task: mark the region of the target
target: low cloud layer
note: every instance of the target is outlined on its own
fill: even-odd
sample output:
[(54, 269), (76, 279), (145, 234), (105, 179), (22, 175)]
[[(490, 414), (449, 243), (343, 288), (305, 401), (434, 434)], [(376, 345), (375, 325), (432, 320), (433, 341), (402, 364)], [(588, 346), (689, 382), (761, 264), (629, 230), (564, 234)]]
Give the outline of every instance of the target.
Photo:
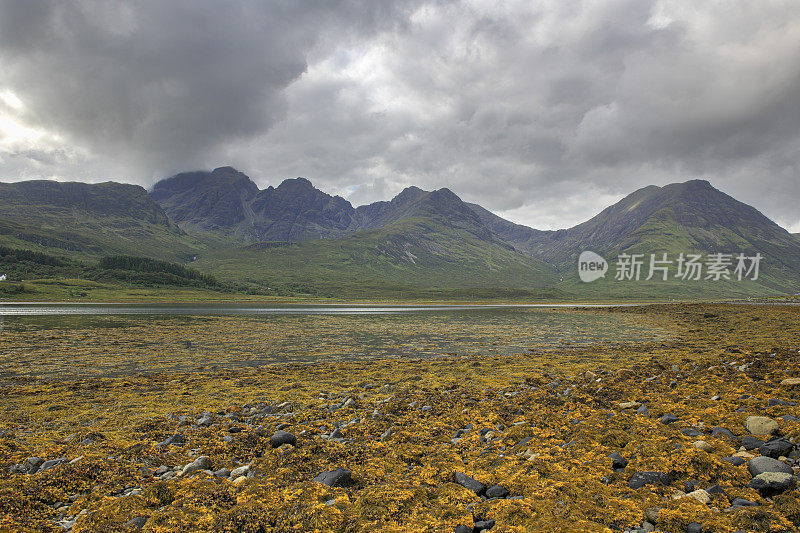
[(703, 177), (794, 231), (800, 230), (800, 15), (793, 1), (706, 3), (660, 0), (505, 2), (472, 1), (268, 2), (65, 2), (0, 1), (0, 181), (40, 178), (129, 181), (146, 185), (178, 171), (232, 164), (264, 186), (303, 175), (325, 190), (346, 196), (355, 204), (388, 198), (410, 184), (430, 189), (444, 187), (519, 222), (541, 228), (567, 227), (582, 221), (637, 187)]

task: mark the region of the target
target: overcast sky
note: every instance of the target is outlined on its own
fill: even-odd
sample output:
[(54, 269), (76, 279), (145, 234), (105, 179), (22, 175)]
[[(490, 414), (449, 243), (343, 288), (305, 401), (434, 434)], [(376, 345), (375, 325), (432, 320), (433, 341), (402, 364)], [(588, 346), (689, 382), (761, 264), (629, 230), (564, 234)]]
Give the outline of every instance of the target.
[(425, 1), (344, 0), (228, 1), (80, 1), (0, 0), (0, 181), (42, 178), (90, 181), (122, 181), (147, 185), (179, 171), (233, 165), (263, 187), (303, 175), (327, 192), (343, 195), (356, 205), (391, 197), (409, 184), (428, 189), (445, 187), (517, 222), (544, 229), (573, 226), (639, 187), (699, 178), (756, 207), (791, 231), (800, 232), (800, 13), (796, 0), (722, 1), (671, 0)]

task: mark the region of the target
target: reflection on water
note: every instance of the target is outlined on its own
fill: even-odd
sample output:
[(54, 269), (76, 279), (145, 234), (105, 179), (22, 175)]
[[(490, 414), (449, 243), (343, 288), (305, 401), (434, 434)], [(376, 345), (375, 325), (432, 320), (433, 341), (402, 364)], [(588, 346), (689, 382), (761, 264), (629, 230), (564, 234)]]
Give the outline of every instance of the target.
[(330, 312), (330, 307), (307, 312), (305, 307), (293, 307), (290, 312), (245, 313), (239, 307), (235, 313), (221, 314), (220, 308), (197, 308), (203, 312), (171, 314), (33, 314), (5, 317), (5, 327), (0, 336), (0, 379), (57, 378), (64, 375), (95, 377), (144, 372), (179, 371), (212, 367), (227, 368), (260, 366), (275, 363), (370, 357), (432, 357), (446, 355), (490, 355), (519, 353), (542, 348), (566, 349), (600, 343), (634, 343), (668, 338), (668, 334), (640, 318), (626, 314), (551, 308), (486, 306), (395, 308), (350, 308), (346, 313)]
[(0, 316), (56, 316), (79, 315), (313, 315), (324, 314), (337, 315), (366, 314), (445, 313), (476, 310), (485, 311), (521, 308), (552, 308), (605, 307), (601, 304), (578, 305), (574, 304), (560, 304), (436, 305), (385, 305), (381, 306), (363, 305), (333, 305), (327, 304), (309, 305), (262, 306), (250, 304), (231, 305), (217, 304), (90, 304), (53, 304), (5, 303), (0, 305)]

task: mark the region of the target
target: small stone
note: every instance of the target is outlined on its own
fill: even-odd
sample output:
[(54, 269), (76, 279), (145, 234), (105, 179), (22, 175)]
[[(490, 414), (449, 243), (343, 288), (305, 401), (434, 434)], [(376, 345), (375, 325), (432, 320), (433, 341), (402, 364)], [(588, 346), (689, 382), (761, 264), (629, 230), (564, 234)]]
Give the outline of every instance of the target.
[(506, 497), (511, 493), (502, 485), (496, 484), (486, 490), (486, 498), (504, 498)]
[(780, 472), (766, 472), (756, 475), (746, 487), (756, 489), (764, 497), (769, 497), (780, 494), (793, 487), (795, 483), (795, 477), (791, 474)]
[(715, 427), (712, 431), (712, 436), (717, 437), (721, 437), (725, 438), (729, 440), (737, 441), (738, 439), (731, 431), (726, 428), (722, 427)]
[(758, 506), (758, 503), (752, 502), (752, 501), (741, 498), (734, 498), (730, 505), (733, 507), (739, 507)]
[(38, 472), (43, 472), (49, 470), (58, 466), (68, 461), (67, 458), (63, 458), (54, 459), (43, 462)]
[(183, 476), (187, 476), (201, 470), (209, 470), (211, 467), (211, 462), (209, 456), (199, 456), (195, 461), (191, 463), (186, 465), (183, 469), (181, 475)]
[(678, 421), (679, 419), (678, 417), (670, 413), (667, 413), (662, 416), (660, 420), (662, 424), (670, 424)]
[(296, 443), (296, 437), (291, 433), (281, 430), (274, 433), (270, 439), (270, 444), (274, 449), (284, 444), (290, 444), (295, 447)]
[(759, 456), (750, 460), (748, 467), (750, 474), (755, 477), (763, 473), (774, 472), (790, 474), (794, 474), (792, 468), (779, 460), (763, 456)]
[(769, 440), (759, 447), (759, 451), (761, 455), (776, 459), (782, 456), (788, 456), (793, 451), (795, 447), (794, 443), (783, 437), (777, 437)]
[(682, 434), (691, 437), (698, 437), (702, 435), (703, 434), (699, 431), (693, 428), (683, 428), (680, 430)]
[(741, 445), (747, 450), (752, 450), (760, 447), (765, 442), (751, 435), (748, 435), (743, 437), (741, 441)]
[(196, 424), (201, 427), (207, 427), (211, 425), (213, 421), (213, 416), (209, 414), (208, 414), (201, 417), (196, 420)]
[(228, 477), (235, 479), (241, 476), (245, 476), (249, 473), (250, 469), (250, 465), (243, 465), (232, 470)]
[(455, 533), (473, 533), (473, 528), (462, 524), (460, 524), (455, 527), (454, 532)]
[(28, 474), (34, 474), (39, 471), (42, 465), (44, 464), (45, 460), (38, 457), (30, 457), (25, 461), (25, 466)]
[(454, 475), (454, 482), (462, 486), (471, 490), (477, 494), (480, 495), (486, 490), (486, 486), (482, 483), (469, 476), (460, 472), (456, 472)]
[(181, 445), (186, 443), (186, 439), (184, 435), (180, 434), (176, 434), (171, 436), (159, 444), (160, 446), (177, 445)]
[(655, 471), (647, 471), (643, 472), (636, 472), (631, 478), (628, 484), (629, 488), (636, 490), (646, 485), (657, 485), (655, 484), (668, 485), (671, 483), (671, 478), (667, 474)]
[(746, 428), (751, 434), (758, 435), (771, 435), (777, 433), (779, 429), (778, 423), (769, 417), (759, 416), (749, 416), (746, 421)]
[(138, 530), (142, 529), (146, 523), (149, 517), (147, 516), (139, 516), (133, 518), (124, 524), (124, 527), (132, 528)]
[(344, 468), (338, 468), (331, 471), (326, 471), (321, 473), (313, 479), (313, 481), (327, 485), (331, 487), (348, 487), (354, 484), (354, 483), (351, 477), (351, 471)]
[(645, 516), (649, 522), (654, 523), (654, 524), (658, 522), (659, 514), (661, 510), (661, 507), (650, 507), (645, 509)]
[(747, 462), (746, 459), (742, 457), (733, 456), (731, 457), (725, 457), (720, 460), (728, 462), (735, 466), (739, 466)]
[(616, 471), (626, 468), (630, 461), (617, 452), (615, 452), (608, 456), (612, 459), (612, 469)]
[(796, 377), (798, 378), (789, 378), (783, 379), (780, 383), (781, 386), (790, 388), (793, 387), (800, 387), (800, 377)]
[(711, 502), (711, 498), (709, 494), (706, 490), (702, 489), (697, 489), (687, 494), (686, 496), (694, 499), (700, 502), (700, 503), (707, 504)]
[(213, 475), (216, 477), (226, 478), (230, 477), (230, 470), (226, 467), (224, 467), (220, 469), (213, 472)]
[(707, 452), (711, 452), (713, 448), (710, 444), (705, 441), (701, 440), (700, 440), (693, 442), (693, 447), (699, 450), (701, 450)]
[(232, 482), (235, 485), (239, 485), (243, 483), (247, 480), (247, 476), (241, 476), (237, 478)]
[(495, 527), (495, 520), (490, 518), (489, 520), (479, 521), (474, 522), (474, 531), (478, 531), (489, 530)]
[(690, 523), (689, 523), (686, 529), (686, 533), (702, 533), (703, 529), (703, 525), (697, 522), (692, 522)]
[(630, 402), (620, 402), (618, 406), (622, 409), (628, 409), (637, 408), (641, 406), (642, 404), (638, 402), (632, 401), (628, 401)]
[(584, 374), (584, 378), (590, 380), (594, 380), (598, 377), (597, 376), (594, 372), (590, 371), (586, 371)]

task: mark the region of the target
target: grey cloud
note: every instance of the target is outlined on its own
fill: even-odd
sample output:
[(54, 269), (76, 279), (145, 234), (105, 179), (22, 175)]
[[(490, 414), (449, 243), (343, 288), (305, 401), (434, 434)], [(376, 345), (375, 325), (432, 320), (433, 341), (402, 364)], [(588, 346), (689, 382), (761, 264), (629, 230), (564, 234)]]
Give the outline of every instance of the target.
[[(288, 177), (305, 176), (324, 189), (362, 203), (387, 198), (409, 184), (427, 188), (449, 187), (465, 198), (537, 227), (571, 226), (597, 213), (608, 203), (638, 187), (702, 177), (798, 232), (800, 192), (800, 18), (793, 1), (709, 3), (639, 0), (512, 2), (270, 2), (238, 1), (221, 9), (217, 3), (0, 2), (0, 66), (9, 73), (3, 81), (27, 104), (25, 117), (30, 123), (59, 133), (92, 155), (71, 154), (67, 162), (36, 163), (42, 172), (117, 172), (117, 178), (146, 183), (174, 171), (232, 163), (266, 186)], [(2, 173), (23, 167), (3, 156)]]

